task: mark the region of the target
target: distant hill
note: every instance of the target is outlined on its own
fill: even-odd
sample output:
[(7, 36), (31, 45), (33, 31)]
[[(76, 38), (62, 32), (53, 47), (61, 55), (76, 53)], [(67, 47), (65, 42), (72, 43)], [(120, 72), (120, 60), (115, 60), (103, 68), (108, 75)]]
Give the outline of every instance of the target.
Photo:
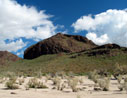
[(0, 51), (0, 65), (6, 65), (10, 62), (14, 62), (19, 60), (22, 59), (17, 56), (9, 52), (5, 51)]
[(98, 45), (96, 45), (90, 40), (89, 40), (85, 37), (77, 35), (70, 35), (58, 33), (57, 35), (56, 33), (56, 35), (42, 41), (41, 41), (25, 50), (24, 55), (24, 59), (33, 59), (38, 57), (42, 55), (49, 54), (56, 54), (64, 52), (65, 53), (71, 53), (83, 51), (89, 49), (91, 49), (97, 46)]

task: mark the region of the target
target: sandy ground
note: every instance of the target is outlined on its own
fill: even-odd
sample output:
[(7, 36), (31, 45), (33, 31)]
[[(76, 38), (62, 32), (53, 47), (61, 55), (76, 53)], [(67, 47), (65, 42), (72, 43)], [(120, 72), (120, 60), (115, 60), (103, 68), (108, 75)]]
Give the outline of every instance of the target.
[[(24, 87), (25, 83), (21, 86), (20, 85), (20, 89), (14, 90), (9, 90), (5, 88), (5, 83), (0, 84), (0, 98), (127, 98), (127, 93), (124, 91), (119, 91), (118, 87), (117, 89), (118, 84), (116, 80), (111, 80), (110, 86), (110, 90), (108, 91), (94, 91), (93, 88), (94, 83), (92, 81), (85, 77), (84, 80), (84, 82), (82, 86), (85, 88), (87, 88), (82, 91), (76, 92), (72, 92), (71, 89), (67, 88), (69, 89), (64, 89), (63, 91), (59, 91), (55, 89), (52, 89), (51, 82), (52, 81), (48, 81), (48, 84), (46, 84), (50, 87), (47, 89), (32, 89), (26, 90)], [(27, 82), (28, 81), (28, 77), (26, 80), (25, 78), (25, 82)], [(14, 93), (16, 94), (11, 94)], [(81, 97), (78, 97), (79, 96)]]

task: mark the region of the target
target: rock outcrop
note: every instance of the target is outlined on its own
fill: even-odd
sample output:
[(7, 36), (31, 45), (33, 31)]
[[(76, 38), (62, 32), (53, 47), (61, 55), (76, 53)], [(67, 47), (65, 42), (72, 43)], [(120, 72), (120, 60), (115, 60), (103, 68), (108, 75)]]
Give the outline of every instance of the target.
[(121, 47), (119, 45), (115, 44), (104, 44), (106, 45), (102, 45), (95, 48), (93, 49), (120, 49)]
[(119, 45), (115, 44), (104, 44), (106, 45), (102, 45), (92, 49), (89, 51), (85, 53), (89, 55), (87, 56), (93, 56), (102, 55), (115, 56), (121, 53), (122, 54), (123, 53), (127, 53), (126, 49), (127, 49), (126, 47), (120, 47)]
[(70, 53), (83, 51), (89, 49), (95, 48), (98, 45), (96, 45), (90, 40), (89, 40), (85, 37), (77, 35), (70, 35), (58, 33), (58, 34), (55, 35), (49, 38), (42, 41), (41, 41), (25, 50), (24, 55), (24, 59), (33, 59), (38, 57), (42, 55), (51, 54), (55, 54), (64, 52), (66, 53)]

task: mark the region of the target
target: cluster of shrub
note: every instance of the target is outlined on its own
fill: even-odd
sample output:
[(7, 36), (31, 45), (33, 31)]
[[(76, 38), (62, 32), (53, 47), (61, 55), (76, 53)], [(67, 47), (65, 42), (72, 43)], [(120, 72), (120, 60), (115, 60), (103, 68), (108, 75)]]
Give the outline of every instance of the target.
[[(52, 83), (53, 88), (51, 89), (56, 89), (62, 91), (67, 88), (70, 88), (73, 92), (77, 92), (81, 90), (83, 90), (86, 88), (80, 88), (79, 85), (83, 85), (84, 83), (83, 77), (78, 77), (73, 74), (75, 73), (69, 72), (71, 73), (66, 73), (62, 71), (60, 72), (58, 72), (50, 74), (45, 74), (45, 76), (43, 76), (41, 72), (39, 72), (37, 77), (30, 77), (28, 81), (29, 82), (25, 82), (25, 78), (24, 76), (16, 77), (17, 76), (11, 73), (8, 74), (7, 78), (0, 79), (0, 82), (5, 82), (5, 86), (9, 89), (19, 89), (20, 87), (20, 85), (25, 84), (26, 91), (27, 90), (29, 90), (31, 88), (41, 89), (48, 88), (48, 86), (47, 84), (49, 80), (53, 82)], [(114, 69), (114, 72), (112, 74), (106, 71), (98, 70), (100, 71), (95, 70), (91, 72), (88, 74), (88, 78), (94, 81), (94, 90), (98, 91), (96, 90), (109, 91), (110, 89), (110, 80), (114, 78), (115, 79), (118, 81), (118, 87), (120, 91), (126, 90), (127, 92), (127, 76), (123, 71), (122, 67), (118, 64), (117, 63)], [(41, 78), (44, 77), (46, 78)]]
[(118, 81), (118, 89), (121, 91), (125, 90), (126, 92), (127, 90), (127, 74), (122, 72), (123, 71), (122, 67), (118, 64), (117, 63), (113, 73), (112, 74), (104, 70), (103, 71), (101, 70), (102, 71), (98, 70), (100, 71), (95, 70), (89, 73), (88, 78), (92, 80), (93, 82), (94, 80), (95, 85), (94, 86), (94, 90), (96, 90), (109, 91), (110, 85), (110, 80), (113, 79), (114, 81), (114, 79)]

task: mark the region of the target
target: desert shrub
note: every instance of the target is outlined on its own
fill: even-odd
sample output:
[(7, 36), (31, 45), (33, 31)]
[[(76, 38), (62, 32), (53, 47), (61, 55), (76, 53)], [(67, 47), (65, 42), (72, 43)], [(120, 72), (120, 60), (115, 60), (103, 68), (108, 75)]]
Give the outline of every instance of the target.
[(3, 79), (1, 76), (0, 80), (0, 83), (2, 83), (6, 81), (4, 77)]
[(66, 78), (66, 73), (63, 71), (61, 71), (58, 73), (58, 77), (59, 75), (62, 79)]
[(61, 85), (60, 90), (62, 91), (65, 87), (66, 89), (66, 83), (64, 81)]
[(28, 84), (24, 86), (26, 90), (29, 90), (29, 85)]
[(105, 79), (100, 79), (99, 78), (98, 83), (100, 87), (103, 91), (109, 91), (110, 79), (111, 78), (103, 78)]
[(93, 71), (88, 73), (88, 77), (89, 79), (93, 79), (94, 75), (98, 74), (97, 73), (97, 71), (95, 70)]
[(124, 88), (127, 93), (127, 76), (124, 80)]
[(67, 77), (68, 76), (72, 78), (74, 78), (75, 74), (71, 71), (67, 73)]
[(51, 80), (53, 81), (53, 85), (55, 85), (57, 89), (57, 90), (61, 90), (61, 91), (65, 88), (65, 84), (62, 80), (61, 77), (55, 77)]
[(52, 80), (52, 78), (51, 74), (46, 74), (45, 76), (47, 80)]
[(123, 66), (122, 66), (118, 63), (116, 63), (114, 67), (114, 69), (113, 74), (116, 79), (117, 79), (118, 76), (124, 74), (124, 71)]
[(41, 78), (42, 76), (42, 71), (40, 69), (37, 73), (37, 78)]
[(124, 83), (124, 88), (127, 93), (127, 82)]
[(60, 88), (61, 84), (61, 79), (57, 79), (56, 82), (56, 84), (57, 90), (61, 90), (61, 86)]
[(127, 82), (127, 76), (124, 77), (124, 82)]
[(127, 76), (124, 77), (124, 82), (123, 83), (119, 82), (117, 83), (119, 83), (118, 88), (121, 92), (122, 91), (125, 90), (127, 93)]
[(96, 88), (98, 89), (100, 89), (96, 87), (98, 85), (103, 91), (108, 91), (109, 89), (110, 81), (110, 77), (106, 77), (109, 75), (107, 74), (99, 75), (97, 70), (93, 70), (95, 71), (89, 73), (88, 78), (94, 81), (95, 82), (95, 86), (94, 85), (95, 89), (94, 87), (95, 90)]
[(117, 78), (118, 83), (120, 84), (122, 80), (122, 76), (120, 74)]
[(16, 74), (13, 72), (8, 71), (6, 74), (6, 76), (10, 78), (10, 79), (15, 78), (16, 78)]
[(61, 91), (65, 88), (65, 84), (60, 77), (56, 77), (56, 79), (55, 77), (53, 81), (55, 82), (52, 84), (55, 84), (57, 89), (57, 90), (61, 90)]
[(97, 73), (101, 76), (104, 77), (110, 77), (111, 76), (110, 72), (106, 69), (102, 68), (104, 69), (99, 69)]
[(37, 78), (33, 78), (29, 80), (28, 84), (27, 84), (29, 88), (48, 88), (48, 87), (39, 81), (38, 80)]
[(80, 79), (79, 77), (79, 83), (82, 84), (84, 83), (82, 76)]
[(89, 73), (88, 76), (88, 78), (92, 80), (96, 83), (97, 83), (97, 81), (99, 77), (99, 76), (96, 70), (94, 70), (94, 71)]
[(23, 78), (22, 78), (18, 79), (19, 86), (20, 85), (22, 85), (24, 83), (25, 79)]
[(71, 78), (68, 80), (68, 84), (71, 88), (73, 92), (77, 92), (78, 90), (77, 86), (78, 84), (78, 79), (76, 78)]
[(122, 83), (120, 83), (118, 87), (119, 90), (122, 91), (123, 91), (124, 87), (124, 84)]
[(60, 83), (61, 79), (61, 78), (57, 76), (57, 77), (52, 78), (53, 84), (54, 85), (56, 85)]
[(19, 87), (16, 83), (16, 79), (14, 78), (12, 78), (8, 80), (5, 85), (8, 89), (18, 89)]
[(101, 90), (101, 88), (100, 88), (98, 83), (95, 83), (94, 86), (94, 90), (97, 91)]
[(93, 79), (92, 79), (96, 84), (98, 81), (99, 75), (94, 75)]

